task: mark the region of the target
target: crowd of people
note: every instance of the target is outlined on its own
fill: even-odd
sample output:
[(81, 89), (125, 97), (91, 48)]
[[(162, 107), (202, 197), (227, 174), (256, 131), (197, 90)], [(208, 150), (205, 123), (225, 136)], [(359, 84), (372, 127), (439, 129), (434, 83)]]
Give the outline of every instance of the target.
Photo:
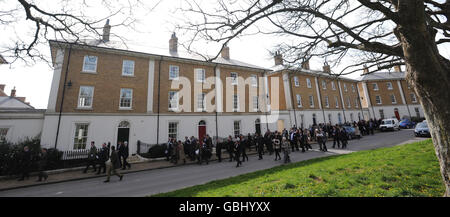
[[(318, 143), (320, 151), (327, 152), (327, 143), (328, 139), (333, 139), (333, 144), (332, 148), (339, 148), (343, 149), (347, 148), (349, 136), (345, 126), (350, 126), (354, 128), (354, 136), (360, 138), (365, 135), (373, 134), (379, 123), (372, 119), (368, 121), (362, 121), (351, 123), (346, 123), (342, 125), (321, 124), (302, 129), (293, 126), (290, 130), (285, 129), (281, 132), (268, 130), (264, 135), (258, 134), (244, 136), (244, 135), (229, 136), (225, 141), (216, 143), (216, 154), (218, 162), (222, 162), (222, 152), (227, 152), (229, 157), (229, 162), (236, 161), (236, 167), (241, 166), (243, 162), (248, 161), (247, 150), (251, 151), (253, 149), (257, 150), (259, 160), (263, 160), (263, 156), (267, 153), (270, 155), (275, 154), (275, 161), (282, 160), (281, 154), (283, 154), (283, 163), (290, 163), (290, 153), (297, 151), (305, 152), (312, 149), (310, 143), (314, 141)], [(207, 135), (203, 138), (199, 139), (193, 136), (187, 137), (183, 141), (170, 138), (167, 144), (167, 149), (165, 150), (166, 160), (176, 164), (180, 162), (186, 163), (187, 158), (192, 161), (197, 161), (198, 165), (204, 162), (208, 165), (213, 153), (213, 142), (211, 136)]]
[[(376, 128), (380, 125), (380, 121), (370, 119), (369, 121), (362, 120), (358, 122), (348, 123), (341, 125), (321, 124), (302, 129), (294, 126), (289, 130), (285, 129), (281, 132), (277, 131), (271, 132), (269, 129), (264, 135), (258, 134), (238, 135), (234, 137), (230, 136), (224, 142), (217, 142), (215, 149), (218, 162), (222, 162), (222, 152), (227, 152), (229, 157), (229, 162), (236, 161), (236, 167), (241, 166), (243, 162), (248, 161), (247, 150), (255, 149), (258, 154), (258, 159), (262, 160), (264, 156), (267, 152), (269, 156), (275, 154), (275, 161), (282, 160), (285, 164), (290, 162), (290, 153), (297, 151), (305, 152), (312, 149), (310, 143), (314, 141), (318, 143), (320, 151), (327, 152), (327, 140), (332, 139), (333, 143), (332, 148), (339, 148), (343, 149), (347, 148), (349, 136), (345, 126), (349, 126), (354, 128), (354, 136), (358, 138), (367, 135), (373, 135)], [(83, 173), (86, 173), (91, 166), (97, 174), (104, 173), (108, 174), (105, 182), (109, 182), (111, 174), (117, 175), (121, 181), (124, 176), (118, 171), (119, 167), (123, 170), (132, 168), (127, 161), (130, 152), (127, 141), (117, 143), (117, 148), (109, 143), (103, 143), (99, 151), (92, 141), (91, 146)], [(167, 160), (177, 165), (179, 161), (186, 165), (187, 159), (195, 161), (199, 164), (209, 164), (213, 153), (213, 139), (208, 134), (200, 140), (194, 137), (185, 137), (184, 141), (173, 139), (169, 139), (165, 152)], [(37, 161), (38, 171), (38, 181), (47, 180), (48, 176), (45, 172), (45, 168), (47, 163), (47, 149), (43, 148), (36, 156), (32, 156), (28, 146), (25, 146), (19, 160), (21, 167), (21, 175), (19, 181), (29, 178), (29, 171), (33, 160)]]

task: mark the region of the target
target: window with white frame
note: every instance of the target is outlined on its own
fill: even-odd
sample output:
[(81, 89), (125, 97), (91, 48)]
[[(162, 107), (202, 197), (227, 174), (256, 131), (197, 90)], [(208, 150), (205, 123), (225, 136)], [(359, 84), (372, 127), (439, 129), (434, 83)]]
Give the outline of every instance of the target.
[(331, 83), (332, 90), (336, 90), (336, 87), (334, 81), (332, 82)]
[(97, 63), (98, 57), (96, 56), (84, 56), (83, 67), (83, 72), (96, 73), (97, 69)]
[(233, 111), (239, 111), (239, 99), (238, 95), (233, 95)]
[(322, 87), (323, 89), (327, 89), (326, 83), (327, 82), (323, 80), (322, 83)]
[(123, 62), (122, 75), (125, 76), (133, 76), (134, 74), (135, 65), (135, 61), (128, 60), (124, 60)]
[(205, 69), (198, 68), (200, 69), (195, 69), (196, 78), (197, 82), (205, 82), (206, 77), (205, 73)]
[(415, 93), (411, 93), (410, 96), (411, 96), (411, 100), (413, 103), (417, 103), (417, 99)]
[(170, 138), (177, 139), (178, 137), (178, 122), (169, 122), (168, 129), (168, 137)]
[(373, 90), (378, 91), (379, 90), (378, 85), (377, 83), (373, 83), (372, 86), (373, 84)]
[(394, 94), (392, 94), (390, 95), (392, 104), (396, 104), (397, 102), (396, 103), (396, 98)]
[(232, 72), (230, 75), (231, 79), (231, 84), (234, 85), (238, 85), (238, 74), (236, 72)]
[(351, 85), (352, 89), (352, 92), (356, 92), (356, 89), (354, 84)]
[(6, 142), (6, 139), (9, 128), (0, 128), (0, 143), (2, 143)]
[(299, 87), (300, 86), (299, 79), (296, 75), (294, 78), (294, 83), (296, 87)]
[(169, 67), (169, 80), (178, 80), (179, 78), (179, 66), (171, 65)]
[(131, 109), (132, 107), (133, 89), (127, 88), (123, 88), (121, 89), (120, 100), (120, 108), (123, 109)]
[(205, 98), (206, 94), (205, 93), (201, 93), (197, 95), (197, 111), (205, 111), (206, 109), (206, 101), (205, 103), (206, 99)]
[(253, 109), (254, 111), (258, 111), (259, 109), (259, 97), (257, 96), (253, 96), (252, 99), (253, 105)]
[(308, 88), (312, 88), (311, 80), (308, 78), (306, 79), (307, 85)]
[(78, 108), (92, 108), (93, 102), (94, 87), (92, 86), (80, 86), (79, 96), (78, 101)]
[(310, 107), (314, 107), (314, 99), (313, 95), (310, 95), (309, 98), (310, 103)]
[(329, 97), (327, 96), (325, 96), (325, 105), (328, 109), (329, 107)]
[(378, 95), (376, 96), (375, 97), (376, 104), (382, 104), (381, 97)]
[(344, 88), (344, 91), (347, 92), (348, 91), (347, 86), (344, 82), (344, 86), (343, 84)]
[(234, 121), (233, 127), (234, 135), (235, 137), (240, 135), (241, 133), (241, 125), (240, 127), (241, 122), (239, 121)]
[(173, 111), (178, 109), (178, 92), (174, 91), (169, 91), (169, 107), (168, 105), (169, 110)]
[(393, 87), (391, 82), (387, 82), (386, 84), (387, 86), (388, 91), (389, 90), (393, 90)]
[(335, 103), (335, 107), (338, 108), (339, 108), (339, 104), (338, 97), (336, 96), (334, 97)]
[(74, 137), (73, 141), (74, 141), (73, 145), (73, 149), (75, 150), (86, 149), (88, 133), (88, 130), (89, 124), (83, 123), (77, 123), (76, 125), (75, 123), (75, 128)]
[(300, 108), (302, 107), (301, 96), (302, 95), (298, 94), (296, 96), (297, 103), (297, 107)]
[(257, 87), (258, 85), (258, 80), (257, 75), (252, 74), (251, 77), (251, 83), (253, 87)]

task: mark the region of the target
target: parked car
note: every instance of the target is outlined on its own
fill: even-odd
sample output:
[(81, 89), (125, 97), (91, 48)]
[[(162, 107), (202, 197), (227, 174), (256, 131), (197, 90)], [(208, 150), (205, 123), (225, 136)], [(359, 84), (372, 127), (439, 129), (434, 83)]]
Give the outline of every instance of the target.
[(416, 137), (420, 137), (424, 136), (427, 137), (431, 137), (430, 131), (428, 126), (427, 121), (423, 121), (423, 122), (417, 124), (417, 127), (416, 125), (414, 133)]
[(391, 130), (400, 130), (399, 123), (397, 119), (383, 119), (379, 127), (380, 129), (380, 131)]
[(400, 128), (404, 128), (408, 129), (413, 128), (416, 124), (417, 123), (410, 121), (412, 120), (406, 119), (404, 119), (400, 121), (399, 126)]
[(355, 132), (355, 128), (351, 126), (343, 126), (343, 127), (347, 133), (348, 135), (348, 139), (350, 140), (358, 137), (356, 135)]

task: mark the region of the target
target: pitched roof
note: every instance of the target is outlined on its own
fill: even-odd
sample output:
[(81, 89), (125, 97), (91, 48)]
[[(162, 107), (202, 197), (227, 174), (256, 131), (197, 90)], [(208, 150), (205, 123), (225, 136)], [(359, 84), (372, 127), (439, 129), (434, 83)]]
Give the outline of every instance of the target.
[(362, 75), (361, 76), (359, 80), (362, 81), (382, 80), (404, 80), (406, 75), (405, 72), (375, 72), (373, 73)]
[[(83, 46), (83, 45), (93, 47), (112, 49), (120, 51), (125, 51), (158, 56), (189, 60), (206, 62), (209, 59), (213, 57), (206, 55), (203, 56), (199, 54), (181, 51), (175, 52), (170, 52), (168, 47), (166, 50), (162, 48), (150, 47), (140, 44), (127, 43), (115, 41), (111, 41), (105, 42), (102, 40), (85, 40), (76, 42), (76, 44)], [(216, 64), (235, 66), (267, 71), (271, 69), (269, 69), (247, 63), (238, 60), (232, 59), (225, 59), (219, 56), (211, 62)], [(68, 41), (59, 41), (51, 40), (50, 43), (52, 47), (52, 43), (59, 43), (68, 44), (72, 42)]]
[(3, 109), (35, 109), (32, 106), (25, 103), (19, 99), (15, 97), (5, 96), (0, 96), (0, 110)]
[(270, 73), (275, 73), (286, 70), (292, 70), (290, 71), (301, 73), (310, 75), (314, 76), (329, 77), (327, 78), (338, 79), (346, 80), (350, 81), (357, 82), (358, 80), (353, 79), (339, 75), (331, 74), (323, 71), (317, 70), (306, 69), (299, 67), (292, 67), (284, 65), (276, 65), (272, 67), (271, 68), (272, 72)]

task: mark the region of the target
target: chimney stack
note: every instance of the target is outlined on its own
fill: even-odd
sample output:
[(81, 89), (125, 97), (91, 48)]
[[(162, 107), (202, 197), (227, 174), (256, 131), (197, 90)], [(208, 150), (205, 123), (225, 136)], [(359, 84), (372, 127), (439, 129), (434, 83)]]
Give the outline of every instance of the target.
[(278, 52), (276, 52), (274, 57), (275, 65), (275, 66), (282, 65), (283, 65), (283, 58), (282, 54), (281, 54)]
[(111, 20), (107, 19), (106, 23), (103, 29), (103, 42), (109, 42), (110, 38), (110, 33), (111, 27), (109, 23), (110, 21)]
[(308, 70), (310, 70), (309, 60), (306, 60), (306, 61), (302, 63), (302, 68)]
[(327, 64), (329, 63), (325, 63), (323, 67), (323, 71), (326, 73), (331, 73), (331, 69), (329, 65)]
[(172, 35), (170, 40), (169, 41), (169, 51), (172, 53), (177, 53), (178, 42), (178, 38), (176, 36), (175, 31)]
[(10, 97), (15, 97), (16, 95), (16, 88), (14, 87), (11, 91)]
[(369, 74), (369, 69), (365, 64), (363, 70), (363, 75), (368, 74)]
[(229, 48), (226, 43), (221, 52), (222, 59), (223, 58), (227, 60), (230, 60), (230, 55)]
[(401, 66), (400, 65), (396, 65), (395, 67), (394, 65), (394, 71), (397, 72), (401, 72), (402, 70), (401, 71)]

